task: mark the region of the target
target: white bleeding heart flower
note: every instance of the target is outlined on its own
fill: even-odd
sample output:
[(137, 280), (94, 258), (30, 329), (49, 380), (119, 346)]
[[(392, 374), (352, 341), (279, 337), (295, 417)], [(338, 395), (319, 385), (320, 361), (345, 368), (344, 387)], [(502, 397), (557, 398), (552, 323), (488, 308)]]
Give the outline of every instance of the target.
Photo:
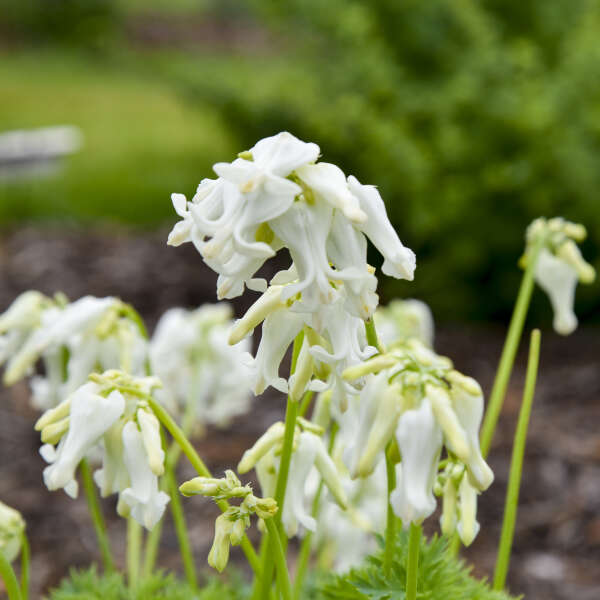
[(153, 528), (163, 515), (166, 505), (169, 501), (169, 496), (164, 492), (159, 490), (157, 476), (151, 467), (150, 458), (147, 451), (143, 435), (132, 420), (123, 427), (122, 434), (124, 452), (123, 459), (130, 481), (130, 486), (121, 491), (122, 504), (126, 505), (132, 517), (139, 523), (149, 530)]
[(442, 444), (442, 432), (435, 418), (429, 401), (425, 399), (419, 408), (408, 410), (400, 416), (396, 431), (396, 439), (402, 459), (396, 466), (396, 489), (391, 493), (390, 501), (395, 514), (402, 519), (403, 526), (407, 528), (410, 523), (419, 523), (433, 513), (436, 503), (433, 491)]

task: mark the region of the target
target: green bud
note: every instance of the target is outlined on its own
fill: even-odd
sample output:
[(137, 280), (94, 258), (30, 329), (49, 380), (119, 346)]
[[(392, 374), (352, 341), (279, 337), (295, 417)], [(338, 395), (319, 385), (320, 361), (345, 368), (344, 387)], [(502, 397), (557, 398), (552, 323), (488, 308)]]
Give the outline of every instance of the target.
[(43, 428), (41, 432), (41, 442), (49, 444), (56, 445), (67, 431), (69, 430), (70, 417), (68, 416), (61, 420), (50, 424)]
[(54, 408), (47, 410), (38, 420), (35, 424), (34, 429), (37, 431), (41, 431), (47, 427), (47, 426), (62, 420), (70, 415), (71, 399), (69, 397)]
[(8, 562), (12, 562), (17, 556), (20, 550), (21, 545), (22, 535), (25, 529), (25, 523), (20, 513), (14, 509), (1, 502), (0, 503), (0, 550)]
[(246, 473), (256, 465), (258, 461), (272, 449), (275, 444), (280, 443), (283, 438), (285, 430), (285, 425), (281, 422), (276, 422), (268, 428), (266, 432), (260, 437), (250, 449), (246, 450), (236, 470), (242, 474)]
[(208, 556), (208, 564), (221, 573), (226, 566), (229, 558), (230, 536), (234, 524), (226, 513), (218, 516), (215, 522), (215, 534), (214, 541)]

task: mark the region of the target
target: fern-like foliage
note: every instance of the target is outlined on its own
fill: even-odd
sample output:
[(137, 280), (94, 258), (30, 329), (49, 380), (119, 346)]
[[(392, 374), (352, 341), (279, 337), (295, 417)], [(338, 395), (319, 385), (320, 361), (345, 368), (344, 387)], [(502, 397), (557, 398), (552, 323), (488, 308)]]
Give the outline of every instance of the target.
[(58, 588), (54, 589), (49, 595), (49, 600), (244, 600), (249, 596), (247, 585), (241, 582), (240, 578), (234, 578), (231, 583), (212, 578), (199, 591), (193, 591), (187, 583), (176, 579), (173, 575), (157, 572), (147, 578), (142, 579), (134, 589), (128, 588), (122, 574), (116, 573), (99, 575), (95, 567), (84, 570), (72, 570), (68, 578), (64, 579)]
[[(362, 565), (342, 575), (328, 576), (316, 581), (309, 593), (309, 597), (321, 600), (405, 600), (406, 569), (408, 549), (408, 534), (402, 531), (397, 538), (394, 551), (394, 562), (391, 574), (387, 577), (383, 571), (383, 548), (368, 558)], [(506, 593), (492, 590), (486, 580), (478, 580), (471, 575), (471, 569), (462, 560), (450, 556), (447, 549), (447, 543), (443, 538), (434, 537), (429, 541), (421, 539), (418, 575), (418, 600), (515, 600)]]

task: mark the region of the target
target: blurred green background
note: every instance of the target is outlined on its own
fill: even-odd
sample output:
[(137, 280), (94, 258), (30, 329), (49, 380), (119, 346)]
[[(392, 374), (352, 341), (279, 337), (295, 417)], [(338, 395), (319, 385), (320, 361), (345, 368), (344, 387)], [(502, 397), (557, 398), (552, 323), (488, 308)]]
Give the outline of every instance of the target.
[[(421, 297), (431, 304), (439, 321), (468, 321), (504, 318), (509, 314), (521, 276), (516, 263), (522, 251), (524, 229), (534, 217), (560, 215), (587, 225), (589, 233), (583, 255), (600, 268), (600, 2), (592, 0), (360, 0), (291, 0), (284, 2), (264, 0), (0, 0), (0, 131), (60, 124), (80, 126), (86, 144), (53, 177), (0, 181), (0, 223), (7, 228), (32, 220), (89, 223), (114, 219), (141, 228), (176, 222), (168, 196), (174, 191), (191, 194), (214, 162), (230, 159), (262, 137), (284, 130), (321, 145), (324, 160), (337, 163), (364, 183), (378, 184), (401, 239), (417, 252), (418, 268), (414, 284), (381, 281), (380, 290), (385, 300), (397, 294)], [(598, 283), (578, 289), (578, 313), (582, 319), (598, 318), (600, 299)], [(551, 319), (547, 301), (538, 293), (534, 299), (547, 325)]]

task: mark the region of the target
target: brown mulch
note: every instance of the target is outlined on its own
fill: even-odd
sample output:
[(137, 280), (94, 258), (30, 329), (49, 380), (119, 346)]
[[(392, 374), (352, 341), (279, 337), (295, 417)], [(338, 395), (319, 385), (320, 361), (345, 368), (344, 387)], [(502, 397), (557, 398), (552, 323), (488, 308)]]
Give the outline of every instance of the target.
[[(560, 338), (548, 330), (543, 332), (541, 366), (526, 455), (509, 585), (511, 591), (532, 600), (598, 600), (600, 589), (600, 331), (583, 327), (568, 338)], [(134, 304), (152, 327), (163, 310), (174, 305), (193, 306), (214, 300), (214, 276), (191, 247), (169, 248), (165, 245), (166, 233), (129, 232), (115, 228), (89, 231), (30, 227), (0, 235), (0, 310), (4, 310), (19, 292), (33, 288), (49, 294), (61, 289), (73, 300), (85, 294), (116, 295)], [(74, 502), (63, 493), (46, 491), (41, 478), (44, 463), (38, 455), (39, 439), (31, 429), (37, 414), (29, 407), (27, 385), (23, 383), (0, 391), (0, 499), (20, 509), (27, 521), (32, 550), (32, 598), (60, 581), (71, 566), (84, 566), (99, 558), (95, 538), (83, 497)], [(474, 564), (476, 574), (491, 576), (501, 522), (511, 448), (523, 384), (525, 356), (522, 349), (512, 381), (490, 459), (497, 481), (479, 500), (480, 535), (464, 555)], [(477, 378), (489, 391), (504, 334), (502, 328), (445, 325), (438, 328), (436, 350), (453, 358), (458, 369)], [(256, 400), (251, 418), (241, 417), (228, 432), (210, 431), (197, 447), (211, 468), (218, 472), (237, 463), (241, 454), (268, 425), (283, 415), (284, 403), (272, 393)], [(199, 499), (184, 501), (199, 568), (203, 568), (212, 537), (213, 506)], [(113, 498), (103, 502), (117, 559), (124, 565), (124, 523), (115, 514)], [(176, 539), (169, 523), (164, 534), (160, 557), (161, 566), (180, 570)], [(250, 299), (245, 299), (234, 302), (238, 315)], [(182, 464), (180, 481), (193, 474)]]

